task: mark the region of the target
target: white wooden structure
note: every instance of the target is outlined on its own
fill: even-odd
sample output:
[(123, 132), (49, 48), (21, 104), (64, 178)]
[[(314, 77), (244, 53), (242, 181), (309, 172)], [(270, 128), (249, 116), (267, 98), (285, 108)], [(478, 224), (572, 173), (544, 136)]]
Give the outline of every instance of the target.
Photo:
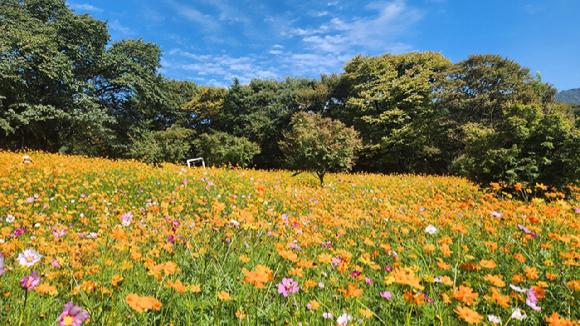
[(187, 162), (188, 167), (191, 167), (191, 162), (200, 161), (202, 162), (202, 165), (205, 171), (205, 163), (203, 158), (201, 157), (198, 158), (188, 159)]

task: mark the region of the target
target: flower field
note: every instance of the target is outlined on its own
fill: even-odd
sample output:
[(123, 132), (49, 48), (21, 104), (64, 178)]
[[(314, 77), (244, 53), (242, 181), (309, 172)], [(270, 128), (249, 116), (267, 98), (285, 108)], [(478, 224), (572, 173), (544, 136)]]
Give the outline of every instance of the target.
[(580, 210), (577, 203), (563, 200), (557, 192), (547, 194), (546, 200), (516, 201), (504, 195), (483, 190), (462, 178), (402, 175), (342, 174), (327, 175), (324, 188), (314, 176), (305, 173), (292, 178), (292, 172), (190, 168), (173, 165), (154, 167), (131, 161), (116, 161), (30, 152), (31, 164), (22, 163), (23, 153), (0, 152), (0, 324), (23, 325), (328, 325), (462, 325), (467, 324), (536, 325), (576, 325), (580, 317)]

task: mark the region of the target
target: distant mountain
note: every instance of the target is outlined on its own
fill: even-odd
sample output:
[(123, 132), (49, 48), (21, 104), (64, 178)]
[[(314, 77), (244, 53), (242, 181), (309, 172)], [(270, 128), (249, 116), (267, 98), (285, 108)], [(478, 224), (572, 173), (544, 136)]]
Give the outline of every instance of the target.
[(564, 91), (562, 91), (555, 95), (555, 97), (558, 102), (571, 103), (580, 103), (580, 88), (576, 88), (578, 89), (572, 89)]

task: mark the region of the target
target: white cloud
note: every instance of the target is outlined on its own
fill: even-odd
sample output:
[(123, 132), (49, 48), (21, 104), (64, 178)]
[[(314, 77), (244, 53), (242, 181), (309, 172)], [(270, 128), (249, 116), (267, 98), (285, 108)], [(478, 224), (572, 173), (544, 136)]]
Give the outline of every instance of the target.
[(373, 15), (357, 17), (347, 21), (334, 17), (327, 23), (316, 29), (306, 30), (290, 30), (296, 35), (304, 36), (302, 40), (306, 43), (310, 50), (319, 51), (323, 53), (342, 53), (354, 48), (360, 48), (370, 50), (382, 49), (386, 52), (407, 47), (398, 40), (405, 36), (409, 28), (423, 16), (419, 10), (407, 6), (403, 0), (397, 0), (392, 2), (374, 2), (367, 5), (365, 9), (377, 13)]
[[(169, 56), (163, 62), (167, 72), (172, 71), (188, 72), (197, 75), (192, 80), (204, 81), (209, 85), (217, 86), (221, 87), (232, 82), (234, 77), (238, 77), (242, 84), (248, 84), (253, 78), (266, 79), (272, 78), (276, 79), (281, 77), (279, 71), (263, 58), (258, 58), (254, 56), (231, 57), (228, 55), (199, 55), (191, 53), (176, 48), (169, 51)], [(196, 60), (193, 62), (188, 59)], [(184, 61), (183, 57), (187, 58)]]
[(328, 15), (330, 13), (327, 11), (320, 11), (322, 12), (317, 12), (316, 16), (320, 17)]
[(217, 23), (215, 18), (205, 14), (196, 9), (186, 5), (183, 5), (174, 1), (168, 1), (168, 3), (172, 5), (176, 11), (178, 15), (183, 17), (200, 25), (204, 29), (215, 30), (219, 28), (219, 24)]
[(85, 4), (70, 4), (70, 7), (76, 10), (81, 11), (96, 12), (100, 13), (104, 11), (103, 9), (99, 8), (89, 4), (83, 3)]
[(130, 28), (122, 25), (121, 24), (118, 19), (114, 19), (116, 20), (111, 21), (108, 23), (108, 27), (112, 30), (119, 32), (120, 34), (127, 35), (131, 35), (136, 33)]

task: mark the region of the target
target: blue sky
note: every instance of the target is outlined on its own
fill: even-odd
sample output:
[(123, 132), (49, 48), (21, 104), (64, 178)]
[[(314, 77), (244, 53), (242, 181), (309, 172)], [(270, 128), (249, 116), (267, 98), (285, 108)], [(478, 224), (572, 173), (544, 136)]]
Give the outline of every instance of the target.
[(540, 71), (544, 81), (553, 84), (559, 90), (580, 88), (580, 0), (531, 1), (509, 0), (405, 0), (383, 1), (332, 0), (318, 1), (290, 0), (279, 1), (229, 0), (67, 0), (67, 4), (78, 13), (88, 13), (99, 19), (107, 20), (112, 40), (143, 37), (146, 41), (159, 44), (163, 52), (161, 73), (168, 78), (192, 80), (198, 84), (228, 87), (236, 75), (244, 85), (254, 78), (268, 78), (281, 79), (287, 76), (317, 78), (323, 73), (341, 72), (344, 64), (356, 54), (378, 55), (386, 52), (401, 53), (412, 51), (436, 51), (455, 62), (466, 59), (469, 54), (492, 53), (508, 57), (531, 69), (532, 73)]

